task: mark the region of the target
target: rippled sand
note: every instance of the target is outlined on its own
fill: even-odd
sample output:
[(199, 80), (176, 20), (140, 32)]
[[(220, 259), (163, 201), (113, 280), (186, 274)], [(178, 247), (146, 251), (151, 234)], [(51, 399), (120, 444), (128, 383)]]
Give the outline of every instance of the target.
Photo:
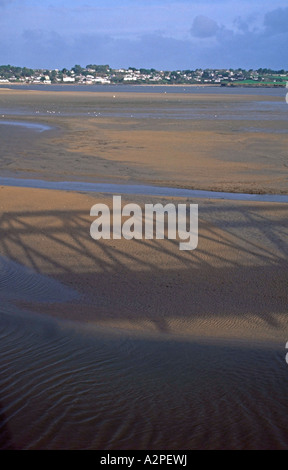
[[(97, 200), (112, 206), (112, 198), (54, 191), (13, 188), (0, 188), (1, 203), (5, 210), (2, 219), (1, 254), (44, 275), (51, 276), (79, 293), (80, 299), (71, 303), (57, 302), (52, 297), (41, 304), (41, 311), (68, 319), (90, 321), (98, 324), (168, 332), (173, 331), (212, 334), (219, 336), (239, 336), (239, 329), (245, 331), (248, 336), (267, 334), (273, 339), (278, 339), (276, 333), (282, 336), (285, 323), (287, 293), (286, 289), (287, 267), (286, 263), (287, 205), (278, 204), (201, 201), (199, 245), (195, 251), (179, 251), (179, 242), (169, 240), (134, 241), (120, 240), (108, 240), (95, 241), (90, 238), (90, 226), (93, 220), (90, 216), (90, 209)], [(28, 275), (24, 268), (17, 273), (17, 265), (11, 265), (10, 269), (17, 285), (26, 282), (23, 291), (27, 293), (21, 300), (37, 311), (39, 307), (29, 287), (38, 289), (35, 276)], [(149, 202), (158, 202), (160, 198), (139, 196), (134, 200)], [(10, 279), (5, 271), (3, 278)]]
[[(199, 248), (193, 252), (179, 252), (178, 243), (166, 240), (152, 241), (94, 241), (89, 237), (91, 207), (97, 200), (112, 205), (109, 197), (52, 191), (1, 187), (0, 192), (1, 220), (0, 296), (1, 300), (1, 353), (2, 357), (0, 402), (2, 407), (0, 440), (2, 448), (84, 448), (113, 449), (286, 448), (288, 443), (286, 415), (287, 400), (285, 383), (288, 371), (285, 361), (285, 345), (287, 338), (287, 205), (255, 203), (200, 201), (200, 219)], [(134, 202), (148, 202), (139, 196)]]
[[(288, 339), (287, 314), (288, 246), (288, 204), (157, 198), (125, 195), (122, 202), (150, 203), (163, 202), (199, 203), (199, 246), (194, 252), (180, 252), (178, 241), (161, 240), (141, 241), (110, 240), (96, 242), (90, 238), (90, 209), (96, 202), (113, 203), (109, 196), (48, 190), (0, 187), (0, 449), (287, 449), (288, 443), (286, 343)], [(286, 191), (285, 155), (286, 134), (241, 133), (239, 121), (213, 123), (174, 121), (155, 123), (125, 120), (101, 119), (95, 127), (90, 118), (68, 117), (55, 119), (41, 116), (41, 124), (56, 124), (56, 128), (48, 134), (0, 126), (1, 142), (0, 159), (6, 176), (35, 176), (87, 180), (89, 175), (102, 180), (158, 182), (207, 189), (234, 189), (274, 192)], [(1, 92), (1, 106), (24, 109), (23, 120), (31, 121), (31, 107), (48, 105), (52, 95)], [(100, 97), (82, 96), (60, 94), (60, 102), (70, 110), (81, 102), (88, 110)], [(283, 123), (269, 121), (268, 127), (278, 131)], [(212, 104), (219, 106), (219, 97), (213, 97)], [(169, 107), (179, 99), (172, 96)], [(145, 106), (147, 95), (139, 100)], [(239, 146), (235, 150), (235, 135)]]
[(28, 317), (15, 319), (15, 310), (1, 314), (0, 343), (0, 354), (6, 361), (1, 361), (1, 418), (0, 436), (1, 448), (40, 449), (93, 449), (110, 450), (141, 449), (145, 450), (166, 449), (287, 449), (287, 396), (286, 389), (287, 365), (283, 363), (282, 350), (270, 346), (260, 347), (254, 343), (250, 347), (234, 342), (177, 341), (172, 338), (163, 341), (150, 338), (138, 338), (124, 335), (112, 335), (105, 330), (87, 331), (80, 328), (76, 331), (52, 322)]

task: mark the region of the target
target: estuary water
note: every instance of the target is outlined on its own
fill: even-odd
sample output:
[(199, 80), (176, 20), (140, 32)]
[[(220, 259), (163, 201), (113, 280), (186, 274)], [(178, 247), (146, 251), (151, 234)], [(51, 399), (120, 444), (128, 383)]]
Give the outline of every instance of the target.
[(11, 83), (6, 85), (0, 85), (0, 88), (5, 88), (17, 90), (27, 90), (61, 92), (65, 91), (84, 92), (95, 92), (99, 93), (103, 92), (136, 93), (159, 93), (198, 94), (214, 94), (245, 95), (276, 96), (286, 96), (285, 88), (277, 87), (239, 87), (241, 86), (233, 87), (209, 86), (210, 85), (200, 86), (154, 85), (110, 85), (75, 85), (71, 84), (67, 85), (63, 84), (59, 85), (32, 84), (28, 85), (14, 85)]
[(50, 181), (35, 179), (12, 178), (8, 177), (0, 177), (0, 186), (8, 186), (43, 189), (85, 192), (101, 193), (108, 194), (142, 195), (172, 197), (180, 197), (200, 199), (218, 199), (240, 201), (266, 202), (283, 203), (288, 203), (288, 195), (274, 194), (255, 194), (211, 191), (176, 188), (156, 186), (128, 184), (94, 183), (71, 181)]
[(43, 132), (51, 129), (51, 127), (50, 126), (38, 123), (34, 123), (22, 121), (0, 120), (0, 125), (8, 126), (12, 126), (21, 127), (26, 129), (33, 130), (39, 132)]

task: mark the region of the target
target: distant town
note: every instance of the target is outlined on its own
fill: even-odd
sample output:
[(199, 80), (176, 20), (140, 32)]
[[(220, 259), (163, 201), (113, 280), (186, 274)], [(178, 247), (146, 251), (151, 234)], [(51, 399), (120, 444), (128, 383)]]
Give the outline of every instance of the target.
[(180, 85), (202, 85), (235, 86), (261, 86), (284, 87), (288, 79), (288, 71), (283, 70), (259, 69), (255, 70), (235, 69), (207, 69), (164, 71), (160, 71), (153, 68), (150, 69), (130, 67), (127, 69), (113, 69), (108, 65), (93, 65), (91, 64), (84, 67), (76, 65), (69, 70), (65, 68), (52, 70), (40, 69), (33, 69), (8, 65), (4, 65), (0, 66), (0, 84), (73, 84), (90, 85), (101, 84), (105, 85), (110, 84), (132, 84), (139, 85), (143, 84)]

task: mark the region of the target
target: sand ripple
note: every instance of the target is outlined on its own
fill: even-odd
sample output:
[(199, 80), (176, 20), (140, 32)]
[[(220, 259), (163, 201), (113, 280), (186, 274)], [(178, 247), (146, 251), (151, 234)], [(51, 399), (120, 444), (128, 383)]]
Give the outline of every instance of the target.
[(18, 263), (10, 260), (4, 257), (0, 257), (0, 298), (3, 300), (38, 302), (65, 302), (76, 299), (80, 296), (75, 291), (65, 286), (53, 279), (33, 271), (33, 270)]
[(287, 428), (287, 402), (284, 376), (287, 372), (285, 361), (275, 348), (250, 348), (232, 344), (185, 342), (112, 336), (101, 330), (92, 332), (73, 330), (51, 320), (17, 316), (16, 308), (11, 316), (10, 307), (1, 305), (0, 318), (0, 405), (0, 448), (40, 449), (126, 449), (137, 448), (146, 449), (241, 448), (286, 448), (288, 443)]

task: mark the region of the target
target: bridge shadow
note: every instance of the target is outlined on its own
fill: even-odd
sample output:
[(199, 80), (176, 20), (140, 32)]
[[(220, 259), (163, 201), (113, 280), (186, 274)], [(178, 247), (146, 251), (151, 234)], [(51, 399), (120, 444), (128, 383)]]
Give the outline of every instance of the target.
[[(288, 245), (288, 207), (274, 204), (268, 210), (265, 204), (250, 204), (248, 210), (244, 203), (233, 204), (203, 205), (199, 213), (205, 220), (200, 220), (198, 248), (194, 251), (179, 251), (179, 240), (109, 240), (93, 241), (90, 236), (90, 226), (93, 220), (89, 215), (89, 210), (75, 210), (19, 211), (2, 214), (0, 220), (0, 254), (36, 272), (51, 277), (78, 292), (79, 298), (48, 299), (46, 294), (41, 301), (41, 289), (45, 292), (45, 286), (27, 284), (27, 295), (10, 300), (36, 311), (68, 318), (106, 322), (117, 321), (133, 323), (151, 322), (158, 331), (169, 332), (169, 320), (174, 319), (186, 320), (236, 316), (251, 318), (251, 322), (262, 321), (275, 328), (282, 328), (277, 316), (287, 313)], [(14, 265), (9, 281), (16, 293), (25, 282), (20, 268), (17, 276)], [(5, 278), (2, 284), (5, 290)]]

